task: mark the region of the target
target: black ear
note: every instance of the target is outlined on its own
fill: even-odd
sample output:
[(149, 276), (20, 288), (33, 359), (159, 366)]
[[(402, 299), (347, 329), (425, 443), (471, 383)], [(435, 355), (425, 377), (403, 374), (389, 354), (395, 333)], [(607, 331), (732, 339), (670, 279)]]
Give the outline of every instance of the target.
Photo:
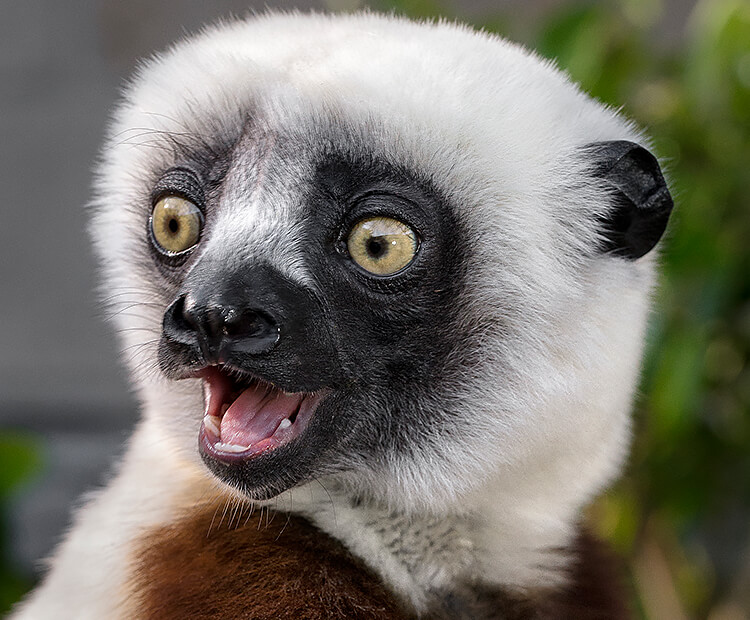
[(614, 189), (613, 208), (604, 220), (604, 230), (605, 242), (603, 250), (631, 259), (637, 259), (649, 252), (658, 242), (665, 230), (673, 205), (672, 199), (656, 158), (643, 147), (628, 141), (611, 141), (591, 144), (587, 148), (587, 154), (594, 159), (595, 175), (601, 178)]

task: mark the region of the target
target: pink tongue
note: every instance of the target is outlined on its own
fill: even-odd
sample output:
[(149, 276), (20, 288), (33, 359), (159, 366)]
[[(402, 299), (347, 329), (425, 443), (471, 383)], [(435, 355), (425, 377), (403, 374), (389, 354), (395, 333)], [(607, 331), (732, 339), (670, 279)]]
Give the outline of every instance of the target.
[(222, 442), (235, 445), (250, 446), (273, 435), (281, 422), (296, 412), (305, 394), (296, 394), (288, 395), (279, 390), (273, 389), (269, 392), (265, 387), (253, 386), (245, 390), (230, 406), (222, 418), (220, 428)]

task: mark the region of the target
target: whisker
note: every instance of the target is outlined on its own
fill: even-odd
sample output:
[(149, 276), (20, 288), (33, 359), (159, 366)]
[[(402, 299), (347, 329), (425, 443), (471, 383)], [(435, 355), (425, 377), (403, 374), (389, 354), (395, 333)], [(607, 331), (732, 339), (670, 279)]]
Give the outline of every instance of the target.
[(224, 505), (224, 509), (219, 524), (217, 525), (217, 529), (221, 527), (222, 524), (226, 515), (229, 505), (230, 500), (229, 499), (225, 499)]
[(333, 514), (334, 518), (334, 524), (337, 525), (336, 505), (330, 492), (319, 478), (315, 477), (313, 480), (318, 483), (328, 496)]
[(249, 521), (255, 513), (257, 505), (253, 502), (250, 502), (249, 505), (248, 515), (247, 516), (245, 522), (242, 526), (246, 526)]

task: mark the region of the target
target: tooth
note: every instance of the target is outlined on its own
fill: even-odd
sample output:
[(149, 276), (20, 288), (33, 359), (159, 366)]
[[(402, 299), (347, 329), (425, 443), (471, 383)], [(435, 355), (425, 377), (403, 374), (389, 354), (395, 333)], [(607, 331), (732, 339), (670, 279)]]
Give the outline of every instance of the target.
[(206, 415), (203, 420), (204, 426), (207, 430), (211, 431), (215, 436), (220, 437), (220, 418), (210, 415)]
[(223, 452), (238, 453), (248, 450), (250, 446), (245, 446), (232, 444), (228, 444), (220, 442), (215, 445), (215, 448)]
[(284, 418), (279, 425), (278, 429), (283, 430), (290, 427), (292, 423), (289, 418)]

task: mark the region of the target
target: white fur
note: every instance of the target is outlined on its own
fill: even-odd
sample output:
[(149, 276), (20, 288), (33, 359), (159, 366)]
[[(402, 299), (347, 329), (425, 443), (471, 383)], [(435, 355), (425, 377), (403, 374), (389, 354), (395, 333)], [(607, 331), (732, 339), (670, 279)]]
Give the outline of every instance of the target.
[[(80, 511), (73, 529), (54, 557), (50, 574), (16, 618), (114, 618), (128, 545), (143, 528), (168, 521), (180, 505), (186, 505), (196, 478), (208, 478), (195, 449), (202, 406), (198, 381), (169, 383), (155, 369), (155, 351), (163, 309), (149, 305), (160, 294), (158, 281), (129, 259), (142, 240), (144, 225), (131, 206), (144, 200), (159, 173), (172, 164), (163, 134), (241, 136), (250, 110), (265, 123), (262, 140), (273, 141), (276, 131), (299, 131), (300, 139), (313, 141), (336, 122), (379, 154), (424, 172), (457, 205), (480, 250), (471, 260), (471, 297), (460, 301), (467, 325), (482, 339), (482, 363), (454, 382), (432, 405), (466, 412), (466, 432), (418, 452), (412, 460), (394, 457), (382, 470), (329, 481), (331, 496), (314, 485), (284, 493), (276, 505), (305, 515), (364, 559), (416, 610), (424, 609), (432, 592), (463, 576), (525, 589), (556, 583), (562, 558), (548, 550), (568, 543), (582, 506), (617, 474), (629, 443), (629, 410), (637, 379), (653, 272), (653, 257), (634, 261), (585, 255), (595, 242), (594, 216), (604, 210), (604, 190), (583, 177), (587, 165), (576, 157), (579, 147), (601, 140), (643, 140), (628, 122), (588, 97), (546, 61), (500, 39), (451, 24), (417, 24), (391, 17), (366, 14), (342, 17), (274, 15), (212, 28), (145, 64), (117, 110), (97, 178), (92, 231), (105, 276), (106, 296), (123, 293), (111, 306), (144, 411), (144, 420), (114, 481)], [(270, 195), (261, 174), (242, 192), (222, 197), (228, 206), (209, 244), (259, 249), (290, 277), (304, 284), (309, 278), (293, 228), (295, 208), (278, 185)], [(369, 503), (353, 508), (348, 498), (352, 492), (369, 497)]]

